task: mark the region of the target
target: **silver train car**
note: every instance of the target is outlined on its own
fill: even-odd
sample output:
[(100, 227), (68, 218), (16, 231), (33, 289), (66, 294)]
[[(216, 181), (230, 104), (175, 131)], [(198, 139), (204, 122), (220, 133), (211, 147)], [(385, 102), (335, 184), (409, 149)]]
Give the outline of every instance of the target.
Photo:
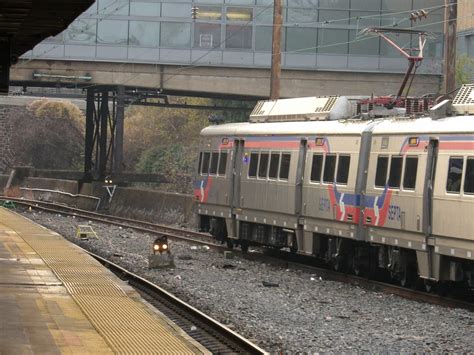
[(307, 98), (259, 102), (251, 115), (249, 122), (210, 126), (202, 130), (199, 156), (194, 185), (194, 191), (201, 228), (230, 245), (239, 244), (244, 251), (252, 244), (278, 248), (288, 248), (293, 252), (321, 258), (340, 269), (350, 269), (356, 273), (384, 269), (405, 285), (418, 276), (429, 286), (440, 281), (466, 282), (474, 287), (474, 85), (465, 85), (453, 101), (446, 100), (431, 108), (429, 114), (409, 117), (401, 110), (390, 110), (390, 116), (379, 118), (363, 117), (354, 119), (354, 105), (345, 97)]

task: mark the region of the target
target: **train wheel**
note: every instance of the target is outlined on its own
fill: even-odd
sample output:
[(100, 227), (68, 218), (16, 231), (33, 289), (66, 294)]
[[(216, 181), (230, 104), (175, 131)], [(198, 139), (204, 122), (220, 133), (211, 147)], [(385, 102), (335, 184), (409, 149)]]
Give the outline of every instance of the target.
[(246, 240), (241, 240), (240, 243), (241, 250), (243, 253), (247, 253), (249, 248), (249, 242)]
[(227, 238), (226, 242), (227, 246), (229, 249), (233, 249), (234, 245), (234, 243), (232, 239), (228, 238)]
[(401, 286), (404, 287), (411, 287), (415, 285), (417, 276), (417, 272), (415, 268), (408, 265), (406, 265), (404, 269), (400, 272), (399, 277), (399, 281)]
[(411, 284), (410, 276), (408, 272), (405, 270), (400, 273), (399, 278), (400, 285), (403, 287), (409, 287)]
[(292, 243), (292, 245), (290, 247), (290, 252), (294, 254), (298, 251), (297, 240), (295, 236), (293, 236)]
[(369, 279), (374, 280), (378, 278), (379, 271), (378, 266), (378, 261), (377, 263), (378, 257), (378, 253), (376, 248), (374, 247), (370, 247), (369, 250), (369, 255), (367, 275)]
[(332, 261), (332, 265), (334, 270), (340, 272), (346, 272), (346, 261), (344, 257), (340, 255), (336, 255), (338, 256), (333, 257)]
[(364, 275), (364, 266), (359, 257), (353, 257), (352, 262), (352, 269), (353, 271), (356, 276), (361, 276), (363, 273)]
[(430, 293), (431, 292), (432, 292), (434, 285), (432, 281), (425, 279), (423, 281), (426, 292)]
[(449, 282), (442, 282), (440, 281), (437, 285), (436, 289), (436, 293), (440, 296), (442, 297), (446, 297), (448, 295), (451, 288), (454, 288), (452, 284)]

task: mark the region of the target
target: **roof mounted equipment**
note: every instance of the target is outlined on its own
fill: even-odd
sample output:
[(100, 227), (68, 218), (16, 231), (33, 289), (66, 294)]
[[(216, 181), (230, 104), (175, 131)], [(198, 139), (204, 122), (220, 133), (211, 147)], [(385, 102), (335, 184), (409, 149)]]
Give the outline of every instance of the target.
[(355, 115), (356, 110), (355, 105), (351, 104), (347, 97), (330, 96), (326, 97), (310, 97), (286, 99), (263, 101), (259, 101), (250, 115), (250, 122), (277, 122), (300, 121), (335, 120), (349, 118)]
[(474, 115), (474, 84), (464, 84), (459, 90), (452, 102), (452, 108), (454, 113), (460, 115)]
[[(409, 60), (409, 66), (402, 83), (396, 96), (396, 100), (402, 96), (409, 78), (412, 72), (414, 77), (417, 68), (423, 59), (423, 50), (426, 43), (426, 32), (417, 30), (387, 27), (369, 27), (362, 31), (363, 34), (374, 33), (381, 37)], [(408, 48), (404, 48), (398, 45), (394, 40), (389, 37), (389, 33), (400, 34), (418, 34), (418, 47)], [(426, 17), (426, 11), (419, 17)], [(406, 94), (407, 97), (410, 87), (411, 83)]]

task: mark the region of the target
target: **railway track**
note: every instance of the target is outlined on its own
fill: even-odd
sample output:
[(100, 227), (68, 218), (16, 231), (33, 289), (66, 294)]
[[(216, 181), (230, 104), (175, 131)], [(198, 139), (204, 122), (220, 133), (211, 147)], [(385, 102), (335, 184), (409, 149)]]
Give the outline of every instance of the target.
[[(81, 248), (85, 252), (89, 254), (127, 283), (133, 287), (151, 304), (170, 319), (194, 339), (215, 354), (233, 354), (237, 353), (254, 354), (267, 354), (267, 352), (219, 322), (186, 303), (160, 287), (106, 259), (85, 249)], [(117, 224), (128, 228), (132, 228), (151, 233), (165, 233), (162, 231), (178, 230), (182, 236), (184, 232), (178, 229), (169, 227), (150, 229), (150, 223), (142, 223), (148, 227), (139, 229), (138, 225), (142, 222), (128, 220), (136, 223), (127, 224), (123, 223), (127, 219), (93, 213), (47, 202), (15, 199), (7, 199), (17, 204), (53, 213), (60, 213), (90, 219), (100, 222)], [(182, 239), (195, 241), (186, 234)], [(206, 237), (204, 234), (194, 233), (194, 234)], [(0, 198), (0, 201), (6, 199)]]
[(0, 196), (0, 201), (11, 201), (19, 205), (40, 209), (47, 212), (56, 213), (84, 218), (99, 222), (108, 223), (123, 227), (135, 229), (146, 233), (155, 234), (166, 234), (172, 237), (187, 241), (203, 244), (215, 244), (215, 240), (211, 235), (190, 230), (142, 221), (99, 213), (80, 209), (60, 204), (36, 200), (32, 200), (16, 198), (7, 198)]
[(265, 351), (222, 324), (174, 296), (170, 293), (156, 285), (99, 256), (88, 251), (84, 250), (117, 275), (123, 280), (125, 280), (141, 294), (146, 300), (180, 327), (186, 331), (186, 333), (205, 347), (214, 354), (233, 354), (237, 353), (254, 354), (267, 354)]
[[(461, 299), (456, 299), (444, 297), (436, 294), (424, 292), (387, 283), (373, 280), (358, 276), (344, 273), (317, 266), (314, 266), (314, 259), (305, 261), (300, 258), (296, 259), (294, 254), (283, 252), (276, 252), (269, 256), (264, 253), (254, 253), (246, 255), (247, 258), (258, 259), (264, 258), (266, 262), (271, 262), (279, 264), (284, 263), (290, 264), (296, 268), (304, 269), (312, 273), (316, 273), (326, 279), (330, 280), (356, 284), (362, 287), (379, 292), (383, 292), (393, 294), (405, 298), (421, 302), (455, 308), (463, 308), (474, 312), (474, 302)], [(188, 241), (193, 243), (204, 244), (217, 249), (227, 250), (227, 248), (221, 244), (216, 244), (211, 236), (207, 234), (185, 229), (178, 228), (120, 217), (107, 215), (78, 209), (71, 207), (48, 202), (13, 198), (8, 199), (20, 205), (40, 209), (47, 212), (64, 214), (88, 219), (99, 222), (108, 223), (127, 228), (134, 229), (141, 232), (153, 234), (166, 234), (172, 238)], [(0, 200), (6, 200), (7, 198), (0, 197)]]

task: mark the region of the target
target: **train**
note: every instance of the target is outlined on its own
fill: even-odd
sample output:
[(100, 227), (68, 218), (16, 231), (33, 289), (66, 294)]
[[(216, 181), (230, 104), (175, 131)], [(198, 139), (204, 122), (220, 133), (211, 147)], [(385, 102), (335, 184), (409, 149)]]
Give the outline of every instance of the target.
[(359, 97), (329, 96), (259, 101), (251, 114), (248, 122), (211, 125), (201, 131), (194, 183), (194, 190), (200, 229), (207, 231), (230, 247), (237, 244), (245, 251), (252, 245), (285, 250), (321, 259), (337, 269), (362, 274), (381, 270), (405, 286), (420, 279), (427, 289), (439, 284), (462, 283), (474, 288), (474, 84), (466, 84), (460, 89), (454, 99), (444, 98), (429, 107), (426, 98), (406, 100), (405, 108), (370, 104)]

